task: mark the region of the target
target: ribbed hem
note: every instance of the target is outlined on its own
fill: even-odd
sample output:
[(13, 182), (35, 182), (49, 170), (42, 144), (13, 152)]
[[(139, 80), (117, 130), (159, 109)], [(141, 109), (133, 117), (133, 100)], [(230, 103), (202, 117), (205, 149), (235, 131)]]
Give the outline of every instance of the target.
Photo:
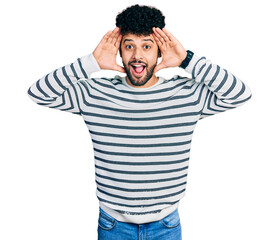
[(173, 205), (172, 205), (169, 207), (163, 209), (159, 212), (154, 214), (146, 214), (134, 215), (122, 214), (108, 207), (103, 203), (99, 201), (99, 207), (104, 211), (114, 218), (118, 221), (123, 222), (127, 222), (137, 224), (143, 224), (151, 222), (158, 221), (162, 219), (177, 209), (179, 205), (179, 201)]

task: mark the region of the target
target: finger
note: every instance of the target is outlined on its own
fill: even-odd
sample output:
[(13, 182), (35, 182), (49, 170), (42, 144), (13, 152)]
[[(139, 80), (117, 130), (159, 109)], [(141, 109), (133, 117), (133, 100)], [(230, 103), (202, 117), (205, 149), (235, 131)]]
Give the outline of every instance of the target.
[(162, 43), (159, 39), (155, 34), (152, 34), (156, 42), (159, 47), (162, 46)]
[(119, 48), (120, 47), (121, 39), (122, 41), (122, 36), (120, 33), (117, 39), (116, 38), (115, 44), (114, 44), (116, 48)]
[(160, 47), (166, 42), (162, 39), (161, 39), (160, 35), (155, 32), (154, 34), (153, 32), (153, 36), (158, 46)]
[(156, 31), (160, 36), (160, 37), (164, 39), (164, 41), (169, 42), (167, 41), (171, 41), (170, 40), (166, 34), (159, 28), (157, 26)]
[(175, 39), (175, 37), (165, 28), (162, 29), (163, 31), (170, 40), (170, 41), (174, 41)]
[(110, 36), (112, 31), (110, 29), (104, 36), (101, 41), (102, 42), (107, 42), (109, 38), (109, 36)]
[(109, 36), (108, 42), (113, 43), (114, 44), (117, 39), (119, 35), (119, 29), (117, 26), (111, 33), (110, 38)]
[(156, 37), (156, 38), (159, 42), (160, 43), (162, 44), (166, 42), (164, 40), (158, 32), (157, 32), (155, 28), (154, 29), (154, 34)]

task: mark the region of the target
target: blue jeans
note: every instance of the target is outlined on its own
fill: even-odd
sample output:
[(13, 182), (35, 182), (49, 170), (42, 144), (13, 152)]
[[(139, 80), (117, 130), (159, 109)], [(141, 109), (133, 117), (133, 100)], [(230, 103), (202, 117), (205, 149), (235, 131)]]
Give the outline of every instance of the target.
[(107, 213), (100, 208), (99, 209), (98, 232), (98, 240), (181, 240), (182, 238), (180, 219), (177, 209), (167, 216), (161, 220), (153, 222), (142, 224), (137, 224), (131, 223), (121, 222), (117, 220), (112, 217)]

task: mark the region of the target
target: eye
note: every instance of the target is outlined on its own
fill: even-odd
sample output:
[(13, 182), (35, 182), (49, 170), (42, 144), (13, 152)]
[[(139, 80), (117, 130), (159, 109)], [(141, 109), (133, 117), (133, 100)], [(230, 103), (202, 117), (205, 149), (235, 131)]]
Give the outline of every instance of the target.
[(144, 47), (145, 49), (149, 49), (152, 48), (148, 45), (145, 45)]
[(132, 49), (132, 46), (131, 45), (127, 45), (126, 48), (128, 49)]

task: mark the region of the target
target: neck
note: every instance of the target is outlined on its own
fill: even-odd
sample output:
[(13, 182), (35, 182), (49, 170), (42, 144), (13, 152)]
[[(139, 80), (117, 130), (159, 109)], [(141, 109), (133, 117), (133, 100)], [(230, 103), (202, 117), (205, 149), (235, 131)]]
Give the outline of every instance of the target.
[(152, 86), (157, 83), (159, 79), (154, 74), (144, 85), (140, 86), (136, 86), (132, 84), (127, 76), (126, 75), (126, 80), (129, 85), (136, 88), (147, 88)]

